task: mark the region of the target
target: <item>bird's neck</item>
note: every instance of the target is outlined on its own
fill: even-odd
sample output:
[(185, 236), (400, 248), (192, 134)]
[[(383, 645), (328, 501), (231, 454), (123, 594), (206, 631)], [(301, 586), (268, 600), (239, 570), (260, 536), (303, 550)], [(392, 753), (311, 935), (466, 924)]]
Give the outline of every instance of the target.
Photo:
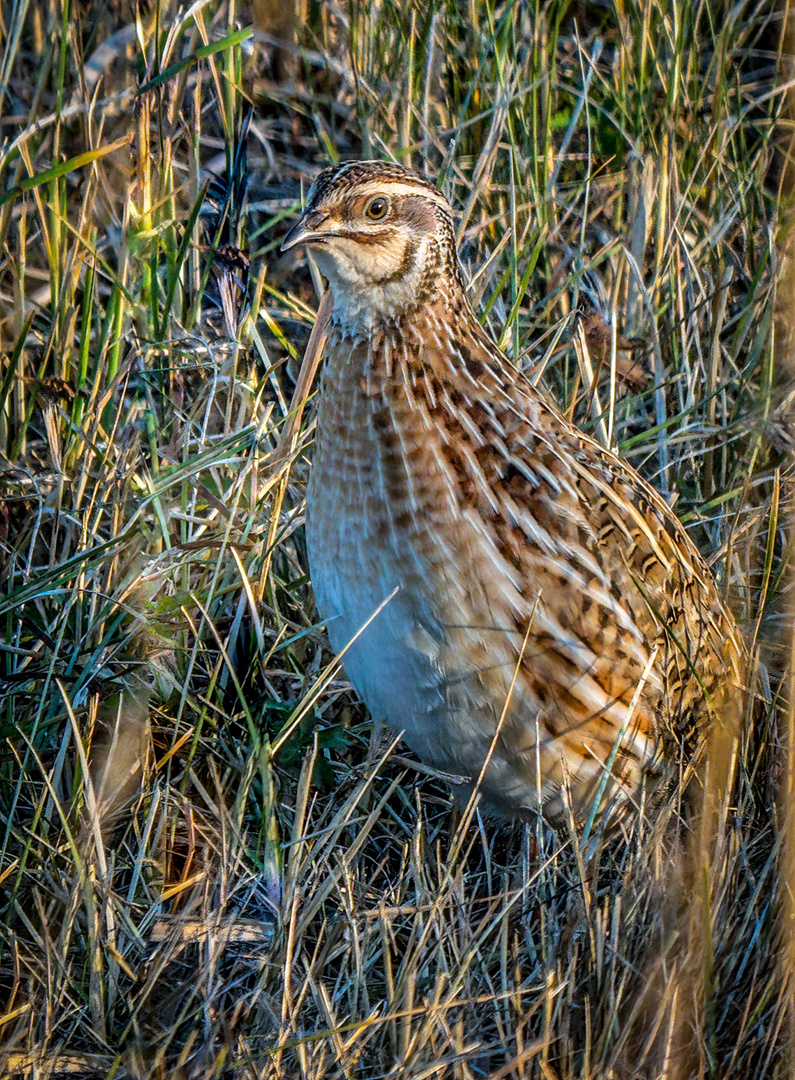
[(334, 300), (331, 318), (343, 337), (363, 341), (370, 339), (375, 335), (387, 333), (391, 335), (400, 332), (401, 328), (409, 323), (418, 309), (410, 290), (405, 288), (404, 283), (371, 284), (365, 289), (347, 291), (331, 283)]
[(322, 251), (317, 255), (319, 267), (328, 277), (334, 298), (332, 320), (344, 335), (354, 339), (366, 340), (376, 334), (400, 334), (436, 311), (444, 310), (452, 314), (459, 308), (467, 305), (459, 269), (439, 237), (429, 237), (418, 243), (407, 243), (398, 268), (385, 273), (385, 267), (377, 261), (325, 259)]
[(365, 331), (360, 323), (346, 325), (333, 318), (325, 368), (329, 374), (329, 389), (324, 389), (324, 395), (339, 391), (349, 395), (358, 391), (374, 407), (388, 400), (401, 399), (411, 411), (423, 399), (431, 409), (439, 393), (463, 391), (467, 397), (475, 393), (492, 394), (514, 381), (494, 344), (482, 330), (463, 289), (449, 293), (445, 292), (391, 324), (376, 321)]
[(474, 318), (460, 284), (439, 279), (432, 281), (402, 278), (398, 281), (371, 284), (365, 289), (347, 290), (332, 282), (333, 304), (331, 320), (341, 337), (361, 342), (370, 341), (377, 337), (398, 340), (422, 337), (426, 331), (432, 334), (434, 325), (438, 323), (453, 325), (461, 318)]

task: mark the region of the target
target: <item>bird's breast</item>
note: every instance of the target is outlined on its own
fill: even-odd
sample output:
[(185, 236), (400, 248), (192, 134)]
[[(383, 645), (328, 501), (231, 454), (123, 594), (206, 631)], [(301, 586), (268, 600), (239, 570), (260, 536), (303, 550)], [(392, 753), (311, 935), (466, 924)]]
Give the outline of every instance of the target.
[(375, 367), (371, 351), (365, 346), (341, 345), (331, 350), (324, 375), (318, 418), (318, 431), (308, 496), (307, 531), (313, 581), (322, 615), (330, 618), (329, 631), (336, 648), (340, 648), (395, 590), (382, 619), (396, 637), (417, 618), (431, 620), (447, 577), (451, 576), (456, 553), (450, 550), (450, 537), (456, 533), (458, 510), (454, 485), (446, 472), (437, 431), (426, 409), (388, 377), (393, 373)]
[[(440, 746), (434, 746), (434, 715), (460, 714), (462, 724), (474, 724), (483, 703), (470, 698), (484, 693), (476, 672), (488, 664), (512, 672), (514, 618), (510, 611), (519, 601), (509, 574), (496, 586), (479, 520), (461, 506), (460, 482), (445, 453), (443, 430), (403, 369), (386, 357), (374, 358), (367, 346), (340, 345), (329, 351), (320, 399), (317, 436), (307, 505), (307, 537), (311, 572), (318, 606), (336, 651), (350, 646), (343, 659), (348, 674), (372, 712), (406, 731), (408, 740), (429, 759), (448, 764), (450, 733), (439, 728)], [(507, 637), (498, 630), (505, 664), (500, 664), (486, 640), (502, 626), (511, 626)], [(458, 731), (461, 742), (480, 735)]]

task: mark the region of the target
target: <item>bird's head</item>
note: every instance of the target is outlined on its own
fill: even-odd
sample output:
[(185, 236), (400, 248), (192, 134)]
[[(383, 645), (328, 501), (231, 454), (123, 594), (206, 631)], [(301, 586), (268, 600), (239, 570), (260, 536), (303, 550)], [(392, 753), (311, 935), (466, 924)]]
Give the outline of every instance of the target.
[(355, 336), (368, 333), (380, 325), (397, 324), (420, 306), (433, 300), (440, 290), (460, 287), (460, 273), (456, 256), (452, 212), (449, 203), (432, 183), (398, 164), (376, 161), (362, 161), (333, 166), (322, 171), (310, 189), (303, 214), (284, 239), (282, 251), (306, 244), (333, 291), (335, 320)]

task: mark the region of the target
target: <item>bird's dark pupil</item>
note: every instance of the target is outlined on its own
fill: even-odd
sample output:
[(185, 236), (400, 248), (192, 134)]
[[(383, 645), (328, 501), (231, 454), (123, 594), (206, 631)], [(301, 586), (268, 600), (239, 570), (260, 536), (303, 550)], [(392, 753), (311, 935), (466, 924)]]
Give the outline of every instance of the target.
[(369, 213), (372, 218), (379, 218), (385, 215), (386, 209), (386, 202), (382, 199), (375, 199), (370, 204), (369, 209)]

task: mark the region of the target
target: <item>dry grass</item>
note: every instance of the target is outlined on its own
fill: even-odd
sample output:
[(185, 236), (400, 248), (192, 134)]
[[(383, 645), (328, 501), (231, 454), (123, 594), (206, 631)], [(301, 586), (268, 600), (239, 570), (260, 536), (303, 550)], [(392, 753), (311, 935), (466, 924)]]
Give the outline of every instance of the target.
[[(241, 10), (230, 1), (216, 7), (155, 4), (138, 25), (125, 6), (18, 5), (4, 14), (0, 120), (0, 552), (2, 635), (0, 813), (0, 1072), (11, 1077), (537, 1078), (777, 1078), (789, 1075), (787, 1001), (776, 935), (778, 856), (776, 693), (786, 665), (787, 475), (793, 423), (774, 363), (779, 215), (782, 27), (773, 2), (648, 4), (337, 4), (303, 0), (295, 54), (268, 35), (267, 4)], [(310, 408), (290, 468), (273, 457), (316, 302), (307, 267), (277, 250), (304, 186), (327, 159), (383, 154), (432, 169), (462, 212), (459, 233), (475, 296), (495, 336), (571, 415), (620, 449), (670, 497), (715, 570), (768, 673), (769, 701), (750, 708), (726, 831), (703, 896), (678, 894), (672, 807), (652, 821), (643, 806), (618, 837), (525, 833), (454, 814), (448, 788), (371, 731), (316, 622), (302, 536), (303, 497), (313, 434)], [(252, 260), (251, 313), (233, 339), (215, 306), (212, 247), (236, 239), (241, 190), (225, 184), (251, 100), (248, 207), (241, 218)], [(699, 903), (712, 922), (692, 988), (682, 992), (680, 929)]]

